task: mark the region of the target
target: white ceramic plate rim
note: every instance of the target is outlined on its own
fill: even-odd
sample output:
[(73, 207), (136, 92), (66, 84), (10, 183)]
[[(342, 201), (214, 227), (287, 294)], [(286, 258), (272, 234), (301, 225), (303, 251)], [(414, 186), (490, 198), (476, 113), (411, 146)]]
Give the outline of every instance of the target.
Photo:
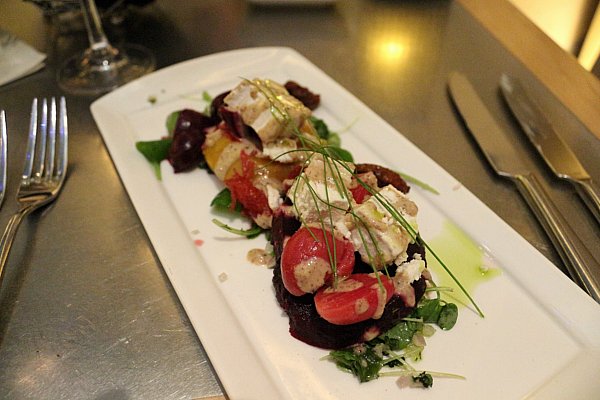
[[(192, 245), (189, 221), (197, 217), (188, 213), (186, 199), (196, 197), (198, 177), (209, 180), (201, 171), (174, 177), (168, 165), (163, 165), (163, 183), (157, 180), (148, 164), (134, 148), (135, 141), (157, 139), (163, 132), (160, 126), (150, 133), (145, 118), (159, 112), (161, 121), (167, 108), (181, 104), (190, 93), (229, 88), (242, 77), (264, 77), (282, 79), (285, 74), (322, 94), (324, 114), (340, 123), (355, 121), (343, 140), (355, 146), (351, 151), (378, 156), (363, 162), (376, 162), (402, 170), (434, 185), (441, 192), (438, 196), (424, 192), (417, 192), (423, 212), (439, 213), (453, 222), (498, 258), (507, 275), (498, 285), (520, 295), (532, 310), (530, 319), (543, 321), (552, 329), (539, 337), (569, 343), (568, 348), (530, 362), (533, 367), (542, 369), (514, 379), (531, 379), (531, 384), (520, 382), (515, 391), (505, 390), (507, 382), (498, 382), (497, 387), (480, 388), (482, 381), (439, 383), (432, 390), (397, 393), (407, 398), (451, 398), (489, 391), (489, 398), (558, 398), (567, 391), (576, 398), (600, 391), (598, 380), (592, 375), (600, 361), (600, 307), (521, 237), (451, 176), (367, 107), (298, 53), (289, 48), (268, 47), (235, 50), (194, 59), (163, 69), (124, 86), (94, 102), (91, 110), (124, 185), (164, 268), (230, 398), (239, 399), (361, 398), (395, 393), (398, 389), (392, 380), (361, 385), (318, 358), (323, 352), (289, 338), (287, 331), (281, 329), (287, 322), (281, 313), (271, 316), (249, 315), (244, 306), (276, 310), (266, 273), (250, 272), (248, 265), (226, 266), (240, 269), (228, 282), (210, 260), (213, 255)], [(507, 335), (515, 331), (494, 319), (494, 313), (518, 312), (521, 306), (493, 292), (476, 293), (483, 310), (492, 313), (484, 320), (467, 312), (454, 330), (432, 339), (426, 357), (433, 358), (440, 353), (442, 366), (451, 353), (441, 347), (461, 344), (460, 339), (500, 329)], [(245, 298), (244, 286), (232, 291), (239, 273), (260, 291), (258, 300)], [(208, 236), (201, 238), (211, 246), (223, 246), (221, 238), (198, 217)], [(459, 362), (452, 363), (476, 372), (476, 355), (467, 352)], [(489, 372), (510, 378), (510, 374), (499, 367), (489, 365)], [(235, 263), (244, 262), (246, 244), (240, 244)], [(544, 369), (543, 365), (558, 357), (557, 365)], [(407, 158), (398, 161), (397, 152), (400, 147)], [(523, 335), (529, 341), (535, 335), (527, 330)], [(359, 133), (369, 131), (368, 143)], [(218, 190), (216, 184), (212, 184), (211, 196)], [(265, 322), (280, 330), (262, 326)], [(494, 349), (503, 343), (489, 343)]]

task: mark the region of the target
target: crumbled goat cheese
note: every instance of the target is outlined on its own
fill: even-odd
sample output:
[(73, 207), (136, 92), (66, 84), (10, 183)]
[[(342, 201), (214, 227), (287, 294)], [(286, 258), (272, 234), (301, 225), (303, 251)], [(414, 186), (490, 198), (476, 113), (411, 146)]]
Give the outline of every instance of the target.
[(393, 262), (401, 263), (406, 257), (406, 250), (412, 239), (411, 235), (406, 230), (390, 213), (384, 204), (396, 210), (413, 229), (417, 231), (416, 215), (418, 210), (415, 204), (405, 195), (396, 189), (391, 184), (380, 190), (377, 196), (373, 196), (363, 203), (354, 208), (354, 215), (347, 214), (346, 219), (346, 224), (351, 233), (350, 237), (355, 247), (359, 252), (363, 261), (380, 268)]
[(225, 97), (224, 102), (230, 110), (238, 112), (245, 124), (251, 126), (255, 131), (263, 144), (275, 141), (285, 137), (293, 137), (294, 128), (298, 128), (311, 114), (310, 110), (297, 99), (289, 94), (283, 86), (275, 82), (268, 80), (255, 79), (251, 81), (244, 80)]
[[(297, 217), (307, 223), (315, 223), (315, 222), (335, 225), (338, 220), (342, 219), (350, 204), (348, 198), (352, 194), (340, 188), (349, 186), (352, 179), (352, 173), (336, 162), (319, 155), (314, 155), (302, 173), (294, 182), (286, 194), (294, 204), (293, 211)], [(351, 171), (353, 166), (348, 163), (347, 165)]]

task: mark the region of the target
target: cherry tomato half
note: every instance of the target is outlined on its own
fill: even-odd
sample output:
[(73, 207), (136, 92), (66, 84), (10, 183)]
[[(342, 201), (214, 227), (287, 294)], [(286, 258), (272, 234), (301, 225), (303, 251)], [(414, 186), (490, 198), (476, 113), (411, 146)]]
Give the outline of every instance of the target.
[(291, 294), (298, 296), (314, 292), (326, 283), (330, 283), (334, 279), (330, 260), (335, 258), (335, 270), (338, 278), (346, 277), (351, 274), (354, 267), (354, 247), (351, 242), (345, 239), (333, 239), (332, 234), (317, 227), (302, 227), (292, 235), (285, 245), (281, 256), (281, 269), (284, 286)]
[(338, 282), (337, 287), (323, 287), (316, 294), (314, 298), (317, 311), (322, 318), (333, 324), (340, 325), (349, 325), (375, 317), (380, 317), (383, 312), (385, 306), (394, 293), (394, 283), (387, 275), (379, 274), (379, 281), (375, 274), (361, 274), (352, 274), (345, 279)]

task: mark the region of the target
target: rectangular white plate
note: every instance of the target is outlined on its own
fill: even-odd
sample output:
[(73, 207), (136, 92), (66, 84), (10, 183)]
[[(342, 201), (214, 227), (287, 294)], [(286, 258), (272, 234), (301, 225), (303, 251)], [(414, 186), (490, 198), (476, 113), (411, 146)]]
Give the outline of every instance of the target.
[[(227, 392), (231, 399), (383, 399), (392, 396), (407, 399), (450, 399), (593, 398), (600, 393), (600, 381), (596, 375), (600, 361), (600, 307), (560, 271), (453, 178), (377, 115), (295, 51), (285, 48), (253, 48), (215, 54), (174, 65), (132, 82), (92, 103), (91, 110), (120, 175), (165, 270), (172, 283)], [(175, 175), (165, 161), (162, 166), (163, 181), (158, 181), (148, 163), (135, 149), (136, 140), (155, 140), (166, 134), (165, 121), (168, 113), (185, 108), (204, 109), (203, 91), (216, 95), (235, 86), (241, 78), (268, 78), (283, 82), (291, 78), (321, 94), (322, 103), (315, 113), (326, 121), (333, 130), (344, 130), (341, 140), (359, 162), (375, 162), (413, 175), (439, 189), (439, 196), (414, 188), (410, 194), (419, 205), (420, 229), (425, 241), (439, 233), (444, 221), (452, 221), (491, 254), (504, 273), (479, 287), (473, 294), (486, 316), (482, 319), (469, 308), (463, 308), (455, 329), (432, 336), (417, 368), (462, 374), (467, 380), (436, 379), (432, 389), (399, 389), (392, 377), (361, 384), (352, 376), (338, 371), (332, 363), (319, 359), (328, 352), (300, 343), (288, 334), (288, 320), (276, 303), (271, 284), (272, 271), (252, 265), (245, 260), (248, 249), (264, 247), (264, 239), (249, 240), (233, 237), (211, 223), (210, 201), (222, 186), (202, 170)]]

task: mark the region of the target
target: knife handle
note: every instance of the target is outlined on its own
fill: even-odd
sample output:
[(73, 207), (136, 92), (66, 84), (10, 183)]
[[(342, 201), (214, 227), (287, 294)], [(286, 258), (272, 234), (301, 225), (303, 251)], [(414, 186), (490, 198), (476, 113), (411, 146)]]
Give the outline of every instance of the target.
[(559, 254), (572, 278), (579, 282), (583, 287), (596, 301), (600, 303), (600, 264), (569, 225), (549, 197), (535, 176), (530, 173), (528, 174), (516, 175), (513, 179), (521, 193), (548, 235)]
[(576, 190), (596, 219), (600, 225), (600, 191), (591, 179), (581, 179), (579, 180), (572, 180)]

